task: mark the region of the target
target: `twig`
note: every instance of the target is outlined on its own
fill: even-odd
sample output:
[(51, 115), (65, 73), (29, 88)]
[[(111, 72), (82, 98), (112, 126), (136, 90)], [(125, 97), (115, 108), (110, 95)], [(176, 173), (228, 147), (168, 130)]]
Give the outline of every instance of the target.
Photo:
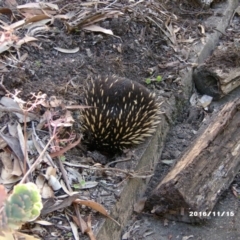
[[(25, 115), (25, 111), (22, 110), (17, 108), (11, 107), (6, 107), (0, 106), (0, 111), (3, 112), (15, 112), (20, 114)], [(38, 119), (38, 118), (35, 114), (28, 112), (27, 116), (28, 114), (28, 118), (29, 117), (34, 120)]]
[(104, 8), (105, 9), (107, 9), (116, 3), (118, 0), (116, 0), (114, 1)]
[(129, 161), (133, 158), (130, 157), (128, 158), (122, 159), (113, 161), (108, 163), (108, 164), (105, 165), (105, 168), (111, 166), (109, 165), (115, 164), (121, 162)]
[(94, 167), (82, 164), (77, 164), (71, 165), (71, 163), (64, 162), (65, 166), (66, 165), (72, 166), (79, 167), (91, 170), (104, 171), (111, 171), (120, 172), (125, 174), (132, 178), (147, 178), (153, 176), (152, 171), (147, 172), (146, 170), (145, 175), (141, 175), (135, 172), (131, 172), (128, 170), (120, 169), (116, 168), (112, 168), (106, 167), (108, 168), (102, 168)]
[(66, 171), (63, 165), (63, 163), (60, 158), (59, 156), (58, 159), (57, 157), (59, 167), (62, 173), (62, 176), (64, 180), (69, 192), (72, 192), (72, 189), (69, 183), (69, 182)]
[[(44, 145), (38, 136), (36, 132), (36, 131), (33, 121), (32, 123), (32, 131), (33, 129), (32, 135), (32, 139), (35, 147), (39, 154), (41, 153), (44, 148)], [(47, 160), (48, 160), (52, 167), (57, 168), (55, 164), (52, 159), (48, 153), (45, 153), (45, 156)]]
[(73, 143), (68, 144), (66, 147), (61, 149), (61, 150), (54, 152), (50, 153), (50, 155), (52, 158), (57, 157), (62, 155), (69, 150), (76, 146), (80, 143), (81, 137), (79, 137), (79, 139)]
[(25, 115), (24, 113), (24, 153), (23, 151), (24, 157), (24, 173), (26, 173), (27, 169), (28, 156), (27, 151), (27, 120), (28, 112), (26, 111), (24, 111)]
[(38, 164), (40, 164), (43, 159), (43, 157), (49, 146), (51, 144), (55, 137), (55, 135), (53, 135), (50, 140), (49, 140), (47, 144), (37, 159), (27, 172), (23, 177), (21, 181), (20, 182), (20, 183), (24, 183), (28, 175), (36, 168)]
[(3, 62), (5, 61), (0, 60), (0, 62), (8, 66), (19, 69), (23, 70), (27, 70), (24, 68), (20, 68), (22, 67), (12, 65), (8, 63)]

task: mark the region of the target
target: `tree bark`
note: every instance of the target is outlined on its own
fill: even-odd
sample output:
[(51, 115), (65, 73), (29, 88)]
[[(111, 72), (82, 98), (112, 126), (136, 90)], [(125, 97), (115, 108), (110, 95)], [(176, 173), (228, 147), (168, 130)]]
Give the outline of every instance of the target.
[(206, 62), (206, 63), (201, 65), (194, 69), (193, 74), (193, 80), (197, 89), (201, 94), (205, 94), (211, 96), (215, 99), (218, 99), (228, 94), (236, 88), (240, 86), (240, 49), (236, 43), (230, 43), (229, 45), (216, 49), (210, 58)]
[[(151, 208), (154, 213), (168, 218), (190, 222), (207, 218), (213, 215), (204, 216), (211, 211), (216, 203), (222, 192), (227, 189), (240, 169), (240, 130), (239, 126), (240, 122), (240, 100), (236, 100), (226, 104), (223, 108), (211, 121), (207, 128), (203, 129), (202, 132), (183, 154), (175, 165), (166, 176), (153, 191), (146, 203), (146, 208)], [(192, 212), (196, 212), (198, 216), (190, 216)]]

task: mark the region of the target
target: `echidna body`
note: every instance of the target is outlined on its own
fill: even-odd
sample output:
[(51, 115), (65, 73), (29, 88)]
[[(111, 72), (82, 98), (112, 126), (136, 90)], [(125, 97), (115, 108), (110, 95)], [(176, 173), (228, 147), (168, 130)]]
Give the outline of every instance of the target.
[(85, 132), (87, 132), (90, 137), (90, 144), (96, 149), (113, 153), (123, 150), (140, 143), (147, 137), (151, 136), (154, 132), (156, 127), (160, 120), (159, 113), (159, 104), (155, 99), (155, 94), (148, 91), (148, 89), (136, 82), (123, 78), (119, 78), (115, 76), (104, 78), (98, 78), (89, 82), (85, 90), (85, 104), (91, 108), (84, 108), (82, 112), (82, 126)]

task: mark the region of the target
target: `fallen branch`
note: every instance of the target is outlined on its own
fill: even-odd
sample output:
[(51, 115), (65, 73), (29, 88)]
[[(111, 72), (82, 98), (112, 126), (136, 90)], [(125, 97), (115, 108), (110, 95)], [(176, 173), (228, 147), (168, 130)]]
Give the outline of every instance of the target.
[(240, 56), (239, 50), (235, 44), (236, 43), (231, 43), (226, 46), (215, 50), (211, 57), (206, 61), (206, 63), (199, 66), (193, 71), (193, 80), (197, 89), (201, 94), (205, 94), (214, 97), (214, 99), (218, 99), (226, 95), (227, 95), (235, 89), (240, 86), (240, 66), (239, 68)]
[[(206, 214), (211, 212), (222, 192), (227, 189), (240, 169), (240, 131), (239, 127), (240, 115), (240, 99), (227, 103), (219, 113), (214, 117), (209, 125), (188, 148), (177, 163), (153, 191), (146, 203), (146, 208), (150, 209), (157, 214), (166, 217), (189, 222), (208, 217)], [(190, 216), (190, 212), (198, 212), (197, 216)]]

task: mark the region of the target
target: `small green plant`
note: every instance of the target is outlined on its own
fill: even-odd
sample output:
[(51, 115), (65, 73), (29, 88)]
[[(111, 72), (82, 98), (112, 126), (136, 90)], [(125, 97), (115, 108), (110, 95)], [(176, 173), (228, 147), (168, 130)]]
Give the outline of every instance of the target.
[(40, 60), (36, 60), (35, 63), (36, 67), (39, 68), (41, 67), (41, 61)]
[(156, 79), (157, 82), (161, 82), (162, 80), (162, 76), (158, 75)]
[(74, 184), (73, 187), (76, 189), (80, 189), (85, 186), (86, 183), (85, 180), (81, 180), (78, 184)]
[(150, 78), (148, 78), (145, 80), (146, 84), (151, 84), (151, 82), (152, 82)]
[(72, 232), (70, 232), (66, 234), (66, 237), (70, 238), (68, 237), (73, 237), (73, 236)]
[(63, 154), (61, 157), (60, 155), (60, 159), (63, 163), (64, 162), (66, 161), (66, 158)]
[(153, 82), (157, 82), (158, 83), (162, 81), (162, 77), (163, 76), (159, 75), (155, 78), (148, 78), (145, 80), (146, 84), (151, 84)]
[(21, 227), (26, 222), (35, 220), (40, 214), (42, 207), (43, 207), (40, 194), (38, 189), (36, 185), (32, 183), (28, 183), (24, 184), (19, 184), (14, 187), (13, 192), (7, 199), (4, 208), (5, 214), (7, 218), (7, 224), (8, 228), (13, 229), (17, 229)]

